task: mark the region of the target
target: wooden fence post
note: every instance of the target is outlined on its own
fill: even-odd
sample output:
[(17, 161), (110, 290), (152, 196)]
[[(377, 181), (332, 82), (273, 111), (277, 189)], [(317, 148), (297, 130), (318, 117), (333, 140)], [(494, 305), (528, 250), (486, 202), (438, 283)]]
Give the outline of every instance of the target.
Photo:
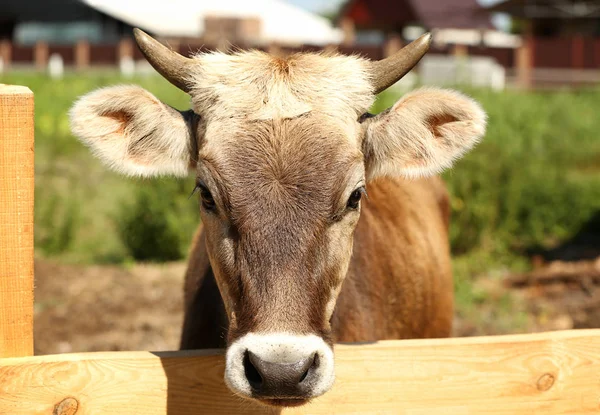
[(49, 56), (49, 47), (47, 43), (42, 41), (37, 41), (34, 47), (34, 56), (35, 66), (37, 70), (44, 71), (48, 68), (47, 67)]
[(0, 84), (0, 357), (17, 357), (33, 355), (33, 210), (34, 188), (34, 95), (27, 87), (4, 85)]
[(79, 40), (74, 47), (75, 63), (76, 69), (79, 70), (87, 69), (89, 67), (90, 59), (90, 43), (86, 40)]
[(0, 58), (2, 58), (3, 64), (3, 70), (7, 72), (10, 67), (12, 58), (12, 45), (10, 41), (6, 39), (2, 39), (4, 40), (0, 40)]
[(524, 89), (528, 89), (532, 87), (533, 83), (534, 53), (534, 45), (535, 39), (530, 21), (529, 23), (525, 23), (522, 39), (522, 45), (515, 49), (515, 59), (517, 80), (517, 84)]
[(459, 58), (460, 59), (468, 57), (469, 53), (468, 46), (463, 44), (454, 44), (452, 50), (452, 54), (455, 58)]
[(129, 38), (124, 38), (119, 41), (118, 48), (118, 58), (119, 62), (123, 59), (129, 58), (133, 59), (134, 55), (133, 43), (131, 39)]
[(571, 68), (582, 69), (585, 67), (585, 48), (584, 37), (580, 34), (575, 34), (571, 39)]
[(395, 33), (391, 33), (387, 38), (383, 46), (384, 50), (384, 57), (390, 56), (399, 51), (404, 46), (402, 38), (399, 34)]
[(343, 39), (342, 44), (345, 46), (350, 46), (354, 44), (356, 40), (356, 34), (355, 25), (353, 20), (345, 16), (340, 22), (340, 26), (343, 32)]

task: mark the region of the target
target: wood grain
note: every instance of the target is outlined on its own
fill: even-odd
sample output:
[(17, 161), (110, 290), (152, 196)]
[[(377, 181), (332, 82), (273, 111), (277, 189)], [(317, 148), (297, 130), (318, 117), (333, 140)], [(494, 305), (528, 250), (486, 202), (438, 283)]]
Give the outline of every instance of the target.
[[(281, 411), (285, 414), (466, 414), (588, 414), (600, 412), (600, 330), (574, 330), (539, 334), (429, 340), (385, 341), (372, 344), (336, 346), (336, 383), (331, 391), (307, 406)], [(0, 359), (0, 415), (45, 414), (106, 414), (172, 415), (205, 414), (263, 414), (280, 413), (232, 396), (223, 383), (223, 357), (220, 351), (162, 353), (136, 352), (91, 353)]]
[(33, 118), (34, 104), (32, 92), (27, 87), (0, 85), (0, 357), (28, 356), (33, 354), (33, 244), (34, 140), (34, 122)]

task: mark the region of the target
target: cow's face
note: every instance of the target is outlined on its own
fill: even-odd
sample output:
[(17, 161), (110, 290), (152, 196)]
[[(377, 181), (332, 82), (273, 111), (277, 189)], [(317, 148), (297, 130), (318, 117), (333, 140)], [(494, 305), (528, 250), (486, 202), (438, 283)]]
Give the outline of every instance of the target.
[[(329, 324), (350, 260), (353, 236), (368, 181), (382, 175), (411, 176), (437, 173), (474, 145), (484, 132), (485, 116), (476, 103), (455, 92), (425, 89), (407, 95), (386, 112), (373, 117), (364, 115), (373, 101), (373, 93), (381, 89), (377, 79), (389, 77), (389, 64), (383, 76), (372, 73), (372, 63), (355, 57), (315, 55), (297, 55), (284, 60), (255, 52), (201, 55), (190, 60), (164, 50), (150, 38), (138, 32), (138, 40), (148, 59), (172, 82), (190, 93), (193, 109), (181, 113), (169, 107), (141, 88), (120, 86), (98, 90), (82, 98), (71, 111), (73, 131), (109, 166), (130, 175), (195, 174), (210, 261), (229, 317), (225, 380), (234, 393), (276, 405), (298, 405), (329, 390), (335, 378)], [(179, 63), (169, 69), (169, 58)]]
[(330, 387), (333, 380), (333, 366), (329, 322), (338, 292), (347, 270), (352, 248), (352, 234), (359, 216), (361, 198), (365, 190), (364, 164), (361, 152), (348, 141), (335, 121), (312, 112), (297, 117), (236, 124), (226, 120), (208, 126), (205, 145), (200, 147), (197, 169), (197, 180), (209, 256), (229, 317), (228, 345), (226, 379), (232, 389), (242, 394), (277, 402), (296, 402), (322, 393)]

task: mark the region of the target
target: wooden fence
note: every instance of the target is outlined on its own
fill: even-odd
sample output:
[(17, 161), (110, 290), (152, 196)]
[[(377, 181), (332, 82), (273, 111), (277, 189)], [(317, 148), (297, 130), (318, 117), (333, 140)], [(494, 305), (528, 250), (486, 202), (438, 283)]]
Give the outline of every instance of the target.
[[(600, 84), (600, 38), (590, 38), (576, 37), (546, 39), (529, 37), (525, 39), (522, 46), (517, 48), (481, 46), (453, 45), (432, 45), (429, 55), (487, 57), (495, 60), (507, 72), (506, 83), (523, 88), (541, 88), (563, 86), (584, 86)], [(18, 68), (34, 68), (39, 71), (47, 71), (51, 56), (60, 56), (60, 60), (65, 67), (77, 70), (86, 70), (90, 68), (117, 67), (123, 62), (135, 62), (144, 61), (143, 56), (130, 38), (124, 38), (117, 44), (91, 44), (85, 41), (81, 41), (74, 45), (50, 45), (44, 42), (39, 42), (31, 46), (14, 44), (7, 40), (0, 40), (0, 72)], [(399, 44), (391, 37), (386, 43), (378, 45), (368, 45), (346, 44), (325, 46), (329, 49), (335, 49), (344, 54), (357, 54), (373, 60), (382, 59), (396, 50)], [(169, 47), (187, 57), (194, 52), (215, 50), (217, 46), (198, 42), (191, 38), (188, 42), (170, 40)], [(258, 48), (276, 54), (287, 54), (300, 51), (316, 51), (324, 48), (313, 45), (285, 47), (272, 44)], [(236, 44), (231, 47), (243, 49), (251, 46), (242, 44)]]
[[(83, 40), (73, 45), (56, 45), (39, 42), (34, 45), (26, 45), (14, 44), (7, 40), (0, 40), (0, 55), (6, 68), (13, 64), (19, 66), (33, 65), (44, 70), (50, 55), (55, 54), (60, 55), (65, 65), (84, 70), (90, 66), (117, 66), (121, 58), (130, 57), (136, 60), (144, 60), (143, 56), (128, 37), (118, 43), (108, 44), (91, 44)], [(532, 68), (555, 69), (580, 69), (597, 70), (600, 66), (600, 37), (571, 36), (550, 38), (538, 37), (525, 38), (530, 45), (531, 61)], [(470, 56), (486, 56), (494, 59), (506, 69), (517, 68), (518, 48), (462, 45), (462, 52)], [(373, 59), (380, 59), (386, 56), (389, 45), (384, 43), (371, 45), (349, 44), (331, 45), (330, 48), (335, 48), (345, 54), (358, 54)], [(217, 45), (192, 39), (188, 41), (173, 41), (168, 42), (172, 49), (185, 56), (189, 56), (191, 52), (216, 50)], [(452, 55), (456, 53), (456, 45), (439, 46), (434, 44), (429, 54)], [(320, 50), (324, 47), (312, 45), (303, 45), (294, 47), (280, 47), (286, 53), (304, 50)], [(244, 49), (252, 46), (239, 43), (231, 46)], [(276, 45), (258, 47), (264, 50), (276, 49)]]
[[(7, 71), (12, 66), (34, 66), (40, 70), (45, 70), (50, 56), (54, 54), (59, 55), (66, 66), (78, 69), (86, 69), (91, 66), (118, 66), (121, 59), (126, 58), (131, 58), (135, 61), (145, 60), (140, 50), (134, 46), (132, 39), (125, 38), (116, 44), (92, 44), (82, 41), (72, 45), (54, 45), (39, 41), (34, 45), (24, 45), (14, 44), (7, 40), (0, 40), (0, 56)], [(370, 45), (354, 44), (345, 44), (325, 46), (326, 47), (308, 44), (295, 46), (282, 46), (275, 44), (259, 46), (248, 44), (239, 43), (228, 45), (233, 49), (247, 49), (252, 47), (266, 51), (276, 51), (285, 54), (301, 51), (318, 51), (327, 48), (334, 48), (344, 54), (358, 54), (373, 60), (380, 60), (401, 46), (391, 39), (387, 43)], [(490, 56), (497, 60), (503, 67), (510, 68), (514, 66), (514, 59), (515, 49), (511, 48), (479, 47), (470, 46), (464, 48), (468, 54), (476, 56)], [(192, 39), (186, 42), (171, 40), (167, 42), (170, 48), (185, 56), (201, 51), (205, 52), (218, 49), (219, 45)], [(431, 53), (447, 55), (455, 54), (455, 47), (450, 45), (444, 47), (433, 47)]]
[(275, 413), (298, 414), (504, 414), (583, 414), (600, 413), (600, 330), (575, 330), (525, 335), (423, 340), (389, 341), (357, 345), (336, 345), (336, 381), (333, 389), (307, 406), (282, 410), (264, 407), (232, 395), (223, 383), (224, 358), (221, 350), (182, 352), (106, 352), (32, 356), (33, 333), (33, 94), (26, 87), (0, 86), (0, 415), (44, 414), (53, 415), (112, 414), (171, 415), (204, 414), (270, 414)]

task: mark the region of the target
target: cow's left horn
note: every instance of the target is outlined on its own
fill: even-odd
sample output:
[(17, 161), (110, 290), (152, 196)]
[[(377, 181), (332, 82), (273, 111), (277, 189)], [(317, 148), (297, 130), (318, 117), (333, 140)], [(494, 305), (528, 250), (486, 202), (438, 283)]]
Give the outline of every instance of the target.
[(167, 80), (180, 89), (186, 92), (190, 92), (190, 85), (188, 80), (192, 66), (196, 64), (194, 60), (183, 56), (165, 46), (138, 28), (134, 28), (134, 35), (138, 46), (143, 54), (151, 65)]
[(378, 61), (372, 62), (370, 68), (373, 80), (373, 84), (376, 94), (381, 92), (397, 82), (415, 66), (425, 54), (428, 50), (431, 42), (431, 33), (426, 33), (403, 48), (396, 53), (382, 60)]

